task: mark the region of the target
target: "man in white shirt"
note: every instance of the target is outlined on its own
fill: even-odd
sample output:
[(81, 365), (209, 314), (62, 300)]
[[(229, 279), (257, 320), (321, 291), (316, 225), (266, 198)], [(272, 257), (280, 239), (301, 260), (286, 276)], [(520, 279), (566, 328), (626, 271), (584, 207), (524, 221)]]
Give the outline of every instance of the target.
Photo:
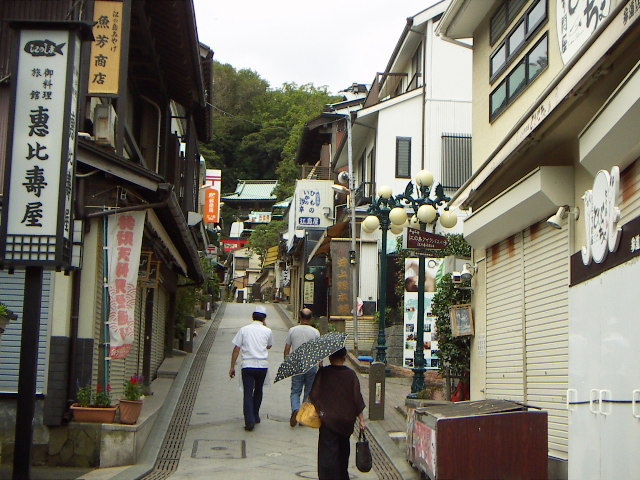
[(241, 328), (237, 333), (232, 341), (234, 345), (229, 375), (232, 379), (235, 375), (235, 365), (240, 352), (242, 352), (242, 366), (241, 370), (244, 396), (243, 403), (243, 409), (245, 424), (245, 430), (250, 431), (260, 422), (259, 412), (263, 395), (263, 387), (268, 368), (268, 349), (272, 348), (273, 340), (271, 329), (266, 326), (266, 310), (264, 306), (258, 305), (254, 309), (252, 323)]
[[(290, 329), (285, 341), (284, 356), (286, 357), (289, 353), (294, 351), (302, 344), (319, 336), (319, 331), (309, 324), (312, 318), (312, 310), (305, 308), (300, 311), (300, 325), (295, 326)], [(300, 407), (300, 396), (304, 386), (304, 392), (303, 401), (306, 401), (312, 387), (318, 368), (319, 367), (315, 366), (304, 374), (294, 375), (292, 378), (290, 399), (292, 412), (290, 419), (291, 428), (297, 425), (296, 414)]]

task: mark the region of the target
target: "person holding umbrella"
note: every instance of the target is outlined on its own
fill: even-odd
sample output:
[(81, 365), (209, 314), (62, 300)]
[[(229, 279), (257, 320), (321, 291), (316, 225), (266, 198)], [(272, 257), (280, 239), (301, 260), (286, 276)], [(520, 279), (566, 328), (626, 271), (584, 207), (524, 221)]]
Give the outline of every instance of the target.
[[(285, 342), (284, 353), (285, 358), (292, 352), (308, 341), (319, 337), (319, 331), (310, 324), (312, 316), (312, 311), (307, 308), (303, 308), (300, 312), (300, 325), (290, 328)], [(312, 387), (318, 367), (314, 365), (306, 372), (292, 376), (290, 399), (292, 413), (290, 419), (290, 426), (294, 428), (297, 424), (296, 416), (300, 406), (300, 397), (304, 387), (303, 401), (306, 401)]]
[(268, 351), (273, 345), (272, 330), (266, 326), (266, 308), (257, 304), (252, 315), (253, 322), (241, 328), (232, 340), (234, 347), (232, 354), (229, 375), (232, 379), (235, 375), (235, 366), (238, 356), (242, 351), (242, 363), (243, 403), (243, 411), (245, 423), (245, 430), (250, 431), (254, 429), (255, 424), (260, 423), (259, 412), (262, 400), (264, 383), (268, 369)]
[(330, 365), (319, 369), (309, 396), (309, 401), (314, 404), (321, 418), (322, 422), (319, 431), (317, 461), (319, 480), (349, 480), (348, 465), (350, 450), (349, 437), (353, 433), (355, 420), (358, 417), (360, 429), (365, 429), (365, 421), (363, 412), (365, 405), (361, 392), (359, 380), (355, 372), (344, 364), (347, 356), (346, 348), (342, 347), (329, 356)]

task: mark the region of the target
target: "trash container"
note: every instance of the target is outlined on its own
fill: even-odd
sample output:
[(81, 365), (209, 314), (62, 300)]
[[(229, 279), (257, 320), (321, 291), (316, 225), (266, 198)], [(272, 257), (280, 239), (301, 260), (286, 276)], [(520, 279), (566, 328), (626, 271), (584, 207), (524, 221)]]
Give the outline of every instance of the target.
[(521, 404), (506, 400), (482, 400), (436, 404), (414, 409), (412, 416), (408, 418), (407, 451), (409, 463), (432, 479), (465, 480), (496, 478), (504, 480), (513, 479), (547, 479), (547, 411), (531, 410)]

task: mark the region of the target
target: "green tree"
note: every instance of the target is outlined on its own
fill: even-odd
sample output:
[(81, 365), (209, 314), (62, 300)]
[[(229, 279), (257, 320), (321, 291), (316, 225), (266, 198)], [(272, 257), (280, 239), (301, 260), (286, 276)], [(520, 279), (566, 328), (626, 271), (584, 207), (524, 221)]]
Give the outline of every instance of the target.
[(286, 230), (286, 222), (282, 220), (272, 221), (270, 223), (258, 225), (252, 233), (248, 241), (248, 248), (259, 255), (263, 261), (268, 249), (278, 244), (281, 233)]
[(223, 170), (222, 189), (224, 193), (233, 191), (238, 179), (279, 179), (279, 185), (276, 191), (279, 201), (292, 194), (299, 169), (295, 164), (295, 154), (304, 124), (322, 112), (325, 105), (339, 99), (328, 94), (325, 87), (318, 88), (310, 84), (300, 85), (285, 83), (279, 88), (274, 89), (254, 71), (247, 69), (236, 70), (231, 65), (214, 62), (215, 87), (213, 93), (213, 111), (214, 135), (209, 143), (201, 145), (201, 153), (205, 158), (208, 168), (218, 168)]

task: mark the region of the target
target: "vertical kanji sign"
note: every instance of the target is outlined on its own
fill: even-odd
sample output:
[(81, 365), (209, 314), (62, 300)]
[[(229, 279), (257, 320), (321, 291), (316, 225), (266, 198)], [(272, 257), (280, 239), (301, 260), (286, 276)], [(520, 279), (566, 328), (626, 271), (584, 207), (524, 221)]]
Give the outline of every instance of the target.
[(125, 358), (131, 349), (134, 339), (136, 291), (140, 261), (142, 238), (146, 212), (141, 211), (110, 215), (108, 222), (108, 270), (110, 350), (109, 356), (113, 359)]
[(220, 195), (219, 190), (212, 188), (208, 188), (205, 190), (204, 221), (206, 223), (219, 223), (219, 213), (220, 207), (219, 203)]
[(339, 239), (332, 239), (330, 245), (330, 251), (332, 262), (332, 295), (331, 316), (347, 316), (351, 314), (353, 309), (350, 277), (350, 271), (349, 254), (350, 246), (349, 242)]
[(94, 18), (95, 24), (93, 31), (95, 39), (91, 47), (91, 56), (88, 83), (88, 93), (93, 94), (118, 94), (119, 81), (122, 23), (122, 13), (123, 5), (121, 1), (94, 1)]
[(0, 265), (35, 266), (67, 268), (70, 262), (72, 230), (72, 211), (77, 123), (78, 81), (79, 76), (80, 38), (75, 31), (26, 27), (17, 32), (18, 44), (12, 78), (12, 101), (9, 118), (9, 131), (4, 182), (4, 201), (0, 234)]

